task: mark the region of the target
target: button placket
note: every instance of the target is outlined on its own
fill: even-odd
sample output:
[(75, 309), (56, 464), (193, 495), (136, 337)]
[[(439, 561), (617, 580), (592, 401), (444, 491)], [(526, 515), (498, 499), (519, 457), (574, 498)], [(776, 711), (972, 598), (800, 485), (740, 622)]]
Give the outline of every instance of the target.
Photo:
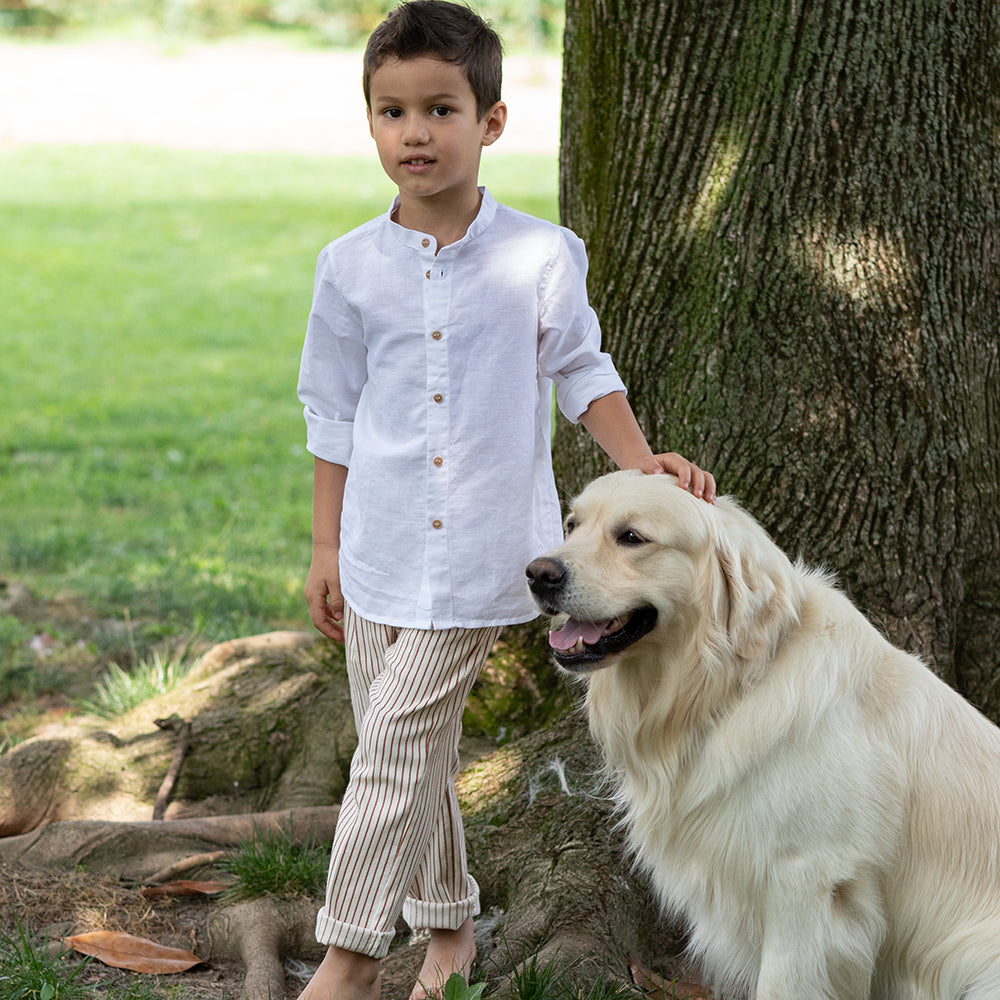
[(447, 539), (448, 451), (450, 424), (450, 392), (448, 338), (447, 334), (451, 291), (450, 268), (437, 257), (431, 267), (426, 269), (423, 293), (427, 389), (427, 484), (426, 499), (428, 571), (432, 593), (447, 593), (449, 576)]

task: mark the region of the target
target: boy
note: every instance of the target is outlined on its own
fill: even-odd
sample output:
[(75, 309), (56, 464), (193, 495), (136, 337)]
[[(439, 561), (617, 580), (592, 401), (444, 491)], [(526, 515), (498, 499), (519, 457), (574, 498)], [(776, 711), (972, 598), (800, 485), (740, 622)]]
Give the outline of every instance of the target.
[(383, 168), (399, 189), (390, 211), (329, 245), (320, 256), (299, 381), (314, 467), (313, 557), (305, 589), (311, 617), (320, 632), (345, 644), (359, 741), (332, 851), (326, 901), (317, 918), (317, 937), (330, 948), (302, 997), (306, 1000), (372, 1000), (379, 996), (379, 960), (388, 950), (400, 911), (411, 926), (430, 928), (430, 945), (410, 1000), (436, 996), (453, 970), (467, 977), (475, 955), (472, 918), (478, 911), (478, 887), (466, 870), (463, 834), (453, 787), (464, 700), (502, 626), (536, 617), (523, 577), (526, 563), (563, 537), (549, 451), (551, 383), (564, 414), (581, 422), (618, 466), (678, 474), (682, 485), (711, 501), (716, 487), (712, 477), (675, 454), (654, 456), (635, 421), (611, 359), (600, 351), (600, 329), (586, 298), (586, 256), (581, 241), (568, 231), (501, 206), (477, 183), (481, 152), (503, 133), (507, 108), (500, 99), (501, 45), (495, 33), (471, 10), (442, 0), (412, 0), (395, 9), (373, 33), (366, 48), (363, 80), (370, 127)]

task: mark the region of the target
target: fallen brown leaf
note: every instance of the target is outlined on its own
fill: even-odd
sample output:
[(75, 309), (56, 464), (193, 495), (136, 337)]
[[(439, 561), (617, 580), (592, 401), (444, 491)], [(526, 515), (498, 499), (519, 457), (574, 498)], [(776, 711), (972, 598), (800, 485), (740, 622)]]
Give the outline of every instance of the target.
[(203, 962), (198, 956), (184, 950), (166, 947), (149, 940), (120, 932), (98, 931), (67, 937), (64, 943), (76, 951), (93, 957), (107, 965), (142, 973), (167, 974), (183, 972)]
[(629, 967), (633, 983), (642, 990), (646, 1000), (712, 1000), (709, 991), (701, 985), (668, 978), (639, 963), (632, 955), (628, 956)]
[(176, 880), (162, 885), (150, 886), (143, 889), (141, 895), (147, 899), (170, 896), (213, 895), (220, 893), (229, 887), (228, 883), (212, 881)]

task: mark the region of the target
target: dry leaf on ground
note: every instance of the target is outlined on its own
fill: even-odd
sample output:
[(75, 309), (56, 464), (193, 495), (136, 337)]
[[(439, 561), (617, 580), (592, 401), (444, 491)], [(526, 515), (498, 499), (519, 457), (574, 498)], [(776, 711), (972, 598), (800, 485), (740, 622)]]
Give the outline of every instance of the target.
[(120, 932), (100, 931), (66, 937), (65, 945), (83, 954), (90, 955), (106, 965), (142, 973), (161, 974), (180, 973), (202, 963), (202, 959), (190, 952), (180, 949), (166, 947), (149, 940)]
[(670, 979), (640, 964), (631, 954), (628, 958), (630, 971), (633, 983), (642, 990), (646, 1000), (712, 1000), (710, 993), (702, 985)]

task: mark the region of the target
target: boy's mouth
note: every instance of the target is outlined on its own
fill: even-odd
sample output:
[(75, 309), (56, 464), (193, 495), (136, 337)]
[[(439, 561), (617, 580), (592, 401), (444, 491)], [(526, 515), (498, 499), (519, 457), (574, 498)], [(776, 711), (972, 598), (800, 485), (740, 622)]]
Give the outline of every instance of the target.
[(411, 171), (418, 172), (428, 168), (436, 162), (433, 158), (427, 157), (415, 157), (408, 157), (402, 161), (403, 166)]

